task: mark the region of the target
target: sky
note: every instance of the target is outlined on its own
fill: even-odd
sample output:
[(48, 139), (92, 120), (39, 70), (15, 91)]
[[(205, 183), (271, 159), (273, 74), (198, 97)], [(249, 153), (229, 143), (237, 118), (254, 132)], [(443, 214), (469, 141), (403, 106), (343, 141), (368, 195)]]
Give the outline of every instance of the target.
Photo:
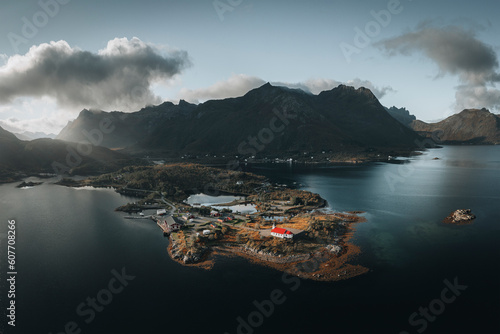
[(342, 84), (370, 88), (385, 106), (404, 107), (423, 121), (439, 120), (466, 108), (486, 108), (500, 114), (500, 72), (499, 67), (500, 37), (500, 1), (402, 0), (189, 0), (138, 1), (122, 0), (51, 0), (25, 1), (5, 0), (0, 3), (0, 126), (10, 131), (57, 133), (84, 108), (105, 110), (136, 111), (147, 105), (183, 99), (193, 103), (238, 96), (265, 83), (301, 88), (315, 94)]

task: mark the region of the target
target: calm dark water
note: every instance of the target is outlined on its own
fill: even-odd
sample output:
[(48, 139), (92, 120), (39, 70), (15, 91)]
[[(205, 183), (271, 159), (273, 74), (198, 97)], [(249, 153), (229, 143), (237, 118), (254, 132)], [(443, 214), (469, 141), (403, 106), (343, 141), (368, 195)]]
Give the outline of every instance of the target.
[[(238, 316), (259, 326), (249, 329), (239, 329), (241, 333), (397, 333), (416, 333), (427, 323), (424, 333), (500, 333), (500, 246), (500, 212), (500, 147), (480, 147), (448, 147), (432, 151), (405, 164), (376, 164), (372, 166), (310, 169), (284, 166), (270, 168), (259, 166), (253, 170), (282, 182), (300, 182), (304, 189), (321, 194), (334, 210), (363, 210), (369, 222), (358, 225), (355, 241), (365, 252), (357, 261), (371, 268), (371, 273), (347, 281), (326, 283), (284, 279), (278, 271), (253, 265), (239, 258), (220, 258), (212, 271), (180, 266), (169, 259), (166, 249), (168, 242), (153, 222), (126, 220), (113, 208), (133, 200), (108, 190), (70, 189), (46, 183), (31, 189), (16, 189), (14, 184), (0, 186), (0, 232), (5, 233), (8, 219), (16, 219), (17, 239), (16, 329), (9, 328), (3, 316), (0, 330), (9, 333), (65, 333), (65, 326), (71, 321), (84, 333), (238, 333)], [(465, 290), (433, 318), (426, 321), (419, 314), (414, 320), (421, 321), (413, 327), (407, 319), (421, 307), (438, 306), (445, 280), (453, 282), (456, 277), (458, 284), (468, 286)], [(456, 227), (442, 224), (441, 220), (457, 208), (470, 208), (479, 217), (472, 225)], [(269, 300), (272, 290), (280, 290), (283, 295), (270, 316), (259, 318), (253, 301)], [(120, 293), (105, 295), (114, 270), (121, 272), (123, 267), (129, 276), (135, 276)], [(0, 248), (1, 301), (3, 311), (6, 306), (6, 239), (2, 238)], [(98, 296), (112, 296), (90, 322), (85, 302)], [(85, 307), (76, 311), (81, 302)]]

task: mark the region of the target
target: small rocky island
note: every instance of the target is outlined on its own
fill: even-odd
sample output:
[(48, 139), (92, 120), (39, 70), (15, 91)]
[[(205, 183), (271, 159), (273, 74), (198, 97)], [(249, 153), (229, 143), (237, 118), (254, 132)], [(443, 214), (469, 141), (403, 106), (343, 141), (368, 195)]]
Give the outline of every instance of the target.
[(472, 222), (476, 217), (471, 211), (470, 209), (460, 209), (453, 212), (447, 217), (445, 218), (443, 222), (445, 223), (459, 225), (464, 225), (472, 223)]
[(25, 182), (25, 181), (16, 186), (17, 188), (21, 188), (32, 187), (37, 186), (43, 184), (43, 182)]
[[(127, 167), (115, 173), (103, 175), (85, 180), (59, 183), (68, 186), (77, 186), (113, 187), (118, 193), (143, 198), (139, 201), (122, 206), (116, 210), (134, 214), (124, 218), (153, 220), (169, 238), (168, 252), (171, 258), (182, 265), (211, 269), (219, 256), (241, 256), (253, 263), (270, 267), (303, 278), (324, 281), (333, 281), (345, 279), (366, 273), (368, 269), (352, 262), (361, 251), (356, 245), (349, 243), (354, 231), (353, 224), (365, 221), (360, 212), (332, 212), (325, 209), (326, 201), (317, 194), (272, 183), (262, 176), (240, 171), (208, 167), (196, 164), (167, 164), (153, 166)], [(201, 193), (216, 195), (233, 195), (239, 198), (229, 203), (209, 207), (187, 203), (186, 199), (191, 195)], [(235, 206), (240, 207), (254, 208), (249, 212), (227, 209)]]

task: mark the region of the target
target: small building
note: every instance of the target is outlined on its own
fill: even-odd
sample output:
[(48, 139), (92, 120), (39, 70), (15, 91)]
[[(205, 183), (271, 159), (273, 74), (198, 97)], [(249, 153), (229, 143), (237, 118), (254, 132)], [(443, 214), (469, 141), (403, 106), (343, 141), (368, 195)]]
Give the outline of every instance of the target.
[(166, 209), (160, 209), (158, 210), (157, 211), (157, 215), (162, 216), (166, 214), (167, 213)]
[(211, 211), (210, 214), (212, 217), (220, 217), (221, 215), (219, 212), (214, 210), (215, 211)]
[(271, 230), (271, 235), (275, 237), (287, 239), (292, 239), (294, 235), (291, 231), (285, 230), (287, 229), (281, 228), (276, 227)]
[(168, 216), (165, 221), (165, 223), (167, 227), (169, 232), (173, 232), (178, 231), (182, 228), (182, 224), (177, 221), (174, 217), (170, 216)]
[(207, 235), (211, 234), (211, 231), (209, 230), (203, 230), (203, 235)]
[(173, 223), (175, 224), (168, 225), (168, 228), (170, 232), (180, 231), (179, 230), (181, 229), (182, 225), (178, 223)]
[(220, 223), (225, 222), (225, 219), (224, 218), (220, 218), (216, 220)]

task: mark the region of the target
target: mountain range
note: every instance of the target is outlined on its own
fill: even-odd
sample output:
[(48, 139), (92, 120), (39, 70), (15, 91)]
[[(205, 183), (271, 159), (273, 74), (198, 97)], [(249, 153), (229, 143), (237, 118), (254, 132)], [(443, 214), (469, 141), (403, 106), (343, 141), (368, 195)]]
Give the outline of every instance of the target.
[(88, 140), (86, 134), (98, 128), (101, 122), (108, 121), (113, 124), (113, 131), (103, 136), (101, 145), (115, 149), (119, 148), (131, 153), (160, 152), (169, 156), (211, 154), (233, 154), (245, 156), (284, 154), (298, 154), (302, 152), (361, 150), (384, 150), (397, 149), (410, 150), (416, 147), (415, 142), (419, 136), (389, 115), (371, 91), (365, 88), (356, 89), (343, 85), (315, 96), (300, 90), (273, 86), (268, 83), (240, 97), (209, 101), (196, 105), (182, 101), (177, 105), (167, 102), (155, 107), (149, 107), (133, 113), (107, 112), (92, 110), (83, 110), (75, 121), (69, 123), (58, 135), (58, 139), (78, 142)]
[(0, 127), (0, 175), (7, 175), (16, 171), (31, 172), (68, 172), (72, 174), (98, 173), (138, 162), (132, 156), (156, 155), (175, 159), (186, 156), (200, 157), (208, 155), (235, 155), (240, 158), (251, 157), (304, 157), (304, 153), (312, 154), (319, 153), (368, 152), (372, 153), (409, 152), (415, 149), (423, 137), (439, 137), (438, 143), (451, 144), (500, 144), (500, 116), (491, 113), (485, 109), (468, 109), (437, 123), (426, 123), (418, 120), (404, 108), (384, 108), (371, 91), (365, 88), (357, 89), (343, 85), (316, 95), (300, 90), (273, 86), (268, 83), (240, 97), (209, 101), (197, 105), (181, 100), (179, 104), (168, 102), (132, 113), (84, 110), (60, 132), (56, 139), (45, 138), (26, 141)]
[(48, 134), (43, 132), (35, 132), (23, 131), (25, 132), (18, 133), (14, 133), (14, 134), (18, 139), (23, 140), (28, 140), (26, 141), (32, 140), (45, 138), (54, 139), (58, 136), (57, 135), (52, 133)]
[(32, 140), (36, 139), (45, 138), (55, 139), (58, 135), (51, 133), (46, 133), (38, 131), (36, 132), (25, 131), (21, 131), (17, 128), (14, 127), (10, 125), (4, 121), (0, 120), (0, 127), (1, 127), (5, 130), (14, 134), (18, 139), (23, 140)]
[(50, 139), (38, 139), (30, 141), (23, 141), (19, 139), (13, 134), (0, 127), (0, 181), (8, 180), (10, 176), (17, 172), (32, 173), (44, 173), (67, 172), (70, 174), (87, 174), (98, 173), (113, 170), (122, 166), (129, 164), (131, 161), (129, 157), (120, 153), (113, 151), (103, 147), (96, 147), (84, 146), (73, 143)]
[(425, 137), (432, 138), (444, 144), (500, 144), (500, 117), (483, 108), (484, 109), (466, 109), (459, 113), (451, 116), (442, 121), (435, 123), (427, 123), (417, 120), (412, 121), (410, 127), (419, 134)]

